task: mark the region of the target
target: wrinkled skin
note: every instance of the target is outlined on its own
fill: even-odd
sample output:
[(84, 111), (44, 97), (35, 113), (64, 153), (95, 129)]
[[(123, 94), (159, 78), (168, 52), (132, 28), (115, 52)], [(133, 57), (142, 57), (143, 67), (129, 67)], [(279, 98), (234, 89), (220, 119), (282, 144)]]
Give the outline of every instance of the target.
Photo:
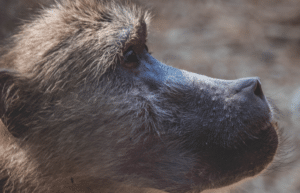
[[(62, 12), (71, 17), (63, 20), (50, 11), (46, 13), (49, 23), (45, 26), (38, 22), (24, 28), (17, 37), (11, 51), (3, 57), (2, 62), (14, 69), (0, 71), (1, 99), (1, 113), (3, 122), (13, 139), (3, 149), (1, 160), (2, 173), (11, 175), (4, 188), (8, 191), (33, 192), (45, 192), (64, 185), (59, 183), (64, 179), (71, 179), (74, 184), (78, 178), (100, 183), (106, 180), (128, 184), (139, 187), (149, 187), (172, 192), (183, 192), (191, 190), (201, 190), (226, 186), (257, 174), (267, 167), (275, 155), (278, 143), (278, 138), (271, 108), (262, 90), (261, 84), (258, 78), (248, 78), (233, 80), (216, 79), (174, 68), (158, 61), (149, 53), (146, 45), (147, 25), (143, 15), (135, 14), (136, 9), (124, 8), (113, 8), (97, 1), (90, 3), (79, 3), (84, 1), (76, 0), (77, 4), (67, 0), (63, 6), (75, 5), (69, 9), (61, 8), (53, 8), (56, 14)], [(122, 31), (111, 33), (119, 47), (96, 47), (108, 37), (103, 26), (120, 26)], [(37, 51), (33, 46), (28, 55), (22, 54), (20, 47), (29, 46), (32, 41), (41, 44), (45, 42), (55, 42), (42, 47)], [(42, 38), (31, 37), (25, 32), (36, 30), (40, 36), (52, 30), (55, 23), (53, 30), (59, 31), (57, 36)], [(93, 22), (98, 13), (106, 23), (94, 31), (88, 31)], [(72, 15), (95, 9), (93, 13), (85, 15), (90, 21)], [(125, 20), (132, 23), (127, 25), (120, 23), (119, 13), (124, 15)], [(85, 22), (77, 24), (76, 18)], [(110, 55), (104, 61), (104, 54)]]

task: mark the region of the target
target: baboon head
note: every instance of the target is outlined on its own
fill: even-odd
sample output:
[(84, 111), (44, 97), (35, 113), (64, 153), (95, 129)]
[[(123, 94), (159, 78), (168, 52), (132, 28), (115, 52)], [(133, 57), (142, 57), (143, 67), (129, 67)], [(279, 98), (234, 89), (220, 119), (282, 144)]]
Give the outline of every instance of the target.
[(278, 141), (272, 110), (262, 90), (261, 82), (257, 77), (232, 80), (221, 80), (174, 68), (158, 61), (147, 50), (147, 28), (150, 18), (149, 14), (136, 6), (96, 0), (64, 0), (48, 9), (41, 11), (41, 15), (22, 26), (20, 32), (12, 38), (12, 42), (1, 59), (1, 65), (10, 66), (10, 70), (1, 70), (0, 75), (1, 98), (0, 111), (9, 139), (1, 148), (1, 171), (8, 176), (3, 189), (9, 192), (53, 192), (52, 187), (63, 186), (60, 180), (69, 179), (75, 183), (78, 178), (96, 182), (106, 180), (128, 184), (140, 187), (150, 187), (173, 192), (181, 192), (221, 187), (228, 185), (259, 173), (271, 162), (277, 149)]

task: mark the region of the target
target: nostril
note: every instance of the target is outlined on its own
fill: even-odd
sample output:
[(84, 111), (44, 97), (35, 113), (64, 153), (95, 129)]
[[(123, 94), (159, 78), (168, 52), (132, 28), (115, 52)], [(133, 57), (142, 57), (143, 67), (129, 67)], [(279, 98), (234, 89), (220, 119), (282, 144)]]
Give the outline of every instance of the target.
[(235, 94), (242, 93), (243, 93), (244, 96), (245, 94), (249, 96), (253, 95), (253, 94), (263, 100), (264, 100), (264, 96), (261, 85), (259, 79), (260, 78), (254, 77), (253, 78), (249, 78), (237, 79), (234, 83), (231, 88), (232, 88), (235, 93)]
[(256, 85), (254, 89), (254, 94), (260, 98), (263, 99), (264, 97), (263, 91), (262, 90), (261, 85), (259, 81), (260, 80), (256, 80)]
[(245, 89), (253, 91), (256, 89), (257, 85), (258, 79), (254, 78), (243, 78), (245, 79), (240, 79), (236, 80), (236, 81), (233, 85), (233, 89), (234, 89), (236, 93), (238, 93)]

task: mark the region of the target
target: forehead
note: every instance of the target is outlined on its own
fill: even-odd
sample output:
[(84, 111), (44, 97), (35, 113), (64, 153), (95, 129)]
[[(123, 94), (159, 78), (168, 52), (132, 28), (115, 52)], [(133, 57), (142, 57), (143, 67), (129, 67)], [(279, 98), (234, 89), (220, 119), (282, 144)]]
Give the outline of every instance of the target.
[[(150, 15), (148, 12), (129, 3), (117, 4), (113, 2), (106, 2), (95, 0), (67, 0), (59, 4), (54, 11), (61, 15), (66, 24), (84, 30), (91, 30), (100, 31), (100, 35), (108, 37), (110, 45), (112, 43), (117, 47), (121, 46), (126, 48), (130, 44), (136, 44), (140, 43), (145, 44), (147, 37), (147, 26), (150, 22)], [(70, 13), (67, 15), (64, 13)]]
[[(26, 65), (16, 65), (20, 71), (31, 71), (32, 67), (38, 65), (45, 67), (52, 67), (44, 73), (53, 73), (56, 71), (75, 67), (86, 68), (85, 72), (93, 73), (97, 77), (103, 74), (110, 66), (114, 66), (119, 57), (129, 46), (134, 45), (145, 44), (147, 36), (147, 24), (151, 21), (148, 12), (129, 4), (123, 5), (118, 5), (113, 2), (108, 2), (96, 0), (64, 0), (49, 9), (44, 10), (42, 15), (34, 20), (30, 26), (25, 26), (23, 31), (22, 38), (26, 33), (26, 37), (17, 42), (17, 51), (21, 51), (24, 45), (33, 45), (33, 42), (38, 42), (39, 47), (36, 46), (28, 49), (27, 54), (20, 53), (16, 53), (18, 62), (15, 62)], [(28, 57), (29, 55), (36, 56), (34, 60)]]

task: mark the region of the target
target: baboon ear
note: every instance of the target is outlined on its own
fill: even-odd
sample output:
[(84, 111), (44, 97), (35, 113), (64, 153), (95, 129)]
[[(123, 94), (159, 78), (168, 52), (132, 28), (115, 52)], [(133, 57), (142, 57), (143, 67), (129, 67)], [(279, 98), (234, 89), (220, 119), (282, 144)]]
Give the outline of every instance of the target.
[(14, 82), (14, 78), (16, 74), (17, 73), (11, 70), (1, 69), (0, 70), (0, 118), (2, 118), (5, 112), (5, 101), (8, 90), (13, 83)]

